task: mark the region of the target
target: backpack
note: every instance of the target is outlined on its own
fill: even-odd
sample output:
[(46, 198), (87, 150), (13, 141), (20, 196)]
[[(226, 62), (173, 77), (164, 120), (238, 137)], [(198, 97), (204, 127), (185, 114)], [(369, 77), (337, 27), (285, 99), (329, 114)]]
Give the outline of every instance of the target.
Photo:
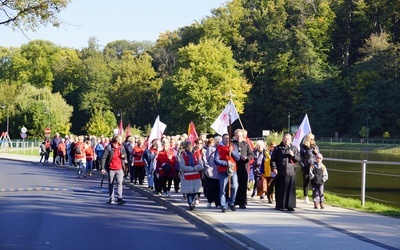
[(78, 155), (82, 154), (81, 147), (80, 145), (76, 145), (75, 152), (75, 154), (79, 154)]

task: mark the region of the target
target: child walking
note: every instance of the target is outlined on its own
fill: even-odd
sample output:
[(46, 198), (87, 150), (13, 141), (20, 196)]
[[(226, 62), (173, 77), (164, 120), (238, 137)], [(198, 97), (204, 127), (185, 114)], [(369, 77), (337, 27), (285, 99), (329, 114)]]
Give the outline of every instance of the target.
[(314, 204), (314, 208), (318, 210), (319, 206), (323, 209), (324, 209), (324, 184), (328, 179), (328, 173), (327, 169), (323, 163), (322, 164), (323, 158), (322, 154), (318, 153), (315, 158), (316, 160), (313, 165), (310, 166), (310, 176), (312, 188), (312, 193)]

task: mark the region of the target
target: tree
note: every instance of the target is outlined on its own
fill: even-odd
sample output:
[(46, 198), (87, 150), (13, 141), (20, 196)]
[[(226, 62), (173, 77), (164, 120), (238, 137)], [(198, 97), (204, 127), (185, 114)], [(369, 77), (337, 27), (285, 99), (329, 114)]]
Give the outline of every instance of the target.
[(233, 57), (231, 50), (220, 41), (216, 39), (206, 39), (201, 41), (198, 45), (191, 44), (179, 50), (177, 64), (175, 74), (168, 79), (163, 87), (161, 104), (163, 112), (169, 114), (166, 118), (167, 123), (172, 125), (167, 128), (177, 132), (186, 131), (189, 123), (193, 121), (201, 132), (208, 129), (212, 123), (220, 114), (228, 102), (229, 98), (228, 94), (232, 91), (235, 96), (235, 104), (239, 113), (242, 113), (245, 100), (250, 86), (243, 77), (241, 71), (237, 70), (237, 64)]
[(62, 21), (58, 18), (58, 14), (65, 8), (66, 8), (70, 0), (2, 0), (0, 6), (0, 12), (2, 13), (0, 16), (0, 25), (4, 25), (9, 26), (13, 28), (18, 28), (24, 30), (35, 30), (38, 26), (43, 25), (51, 24), (54, 26), (59, 26)]
[(130, 51), (124, 51), (115, 71), (113, 77), (113, 83), (112, 90), (109, 98), (114, 100), (113, 105), (114, 110), (121, 109), (124, 111), (124, 123), (137, 124), (135, 125), (143, 126), (153, 121), (153, 118), (148, 115), (148, 113), (154, 111), (159, 101), (160, 96), (159, 91), (161, 87), (161, 79), (156, 79), (156, 73), (152, 66), (152, 59), (150, 55), (145, 53), (134, 57)]
[(52, 94), (48, 88), (39, 89), (29, 84), (25, 84), (23, 89), (21, 89), (13, 102), (15, 109), (13, 116), (13, 130), (14, 132), (24, 125), (28, 130), (28, 135), (35, 137), (40, 137), (44, 135), (44, 129), (49, 126), (51, 127), (52, 131), (65, 135), (69, 133), (71, 125), (70, 120), (73, 108), (67, 104), (59, 93)]
[(112, 112), (108, 110), (104, 112), (96, 110), (95, 109), (94, 113), (89, 121), (86, 125), (85, 128), (86, 128), (86, 132), (91, 135), (102, 135), (110, 137), (113, 135), (113, 131), (117, 122), (115, 116)]

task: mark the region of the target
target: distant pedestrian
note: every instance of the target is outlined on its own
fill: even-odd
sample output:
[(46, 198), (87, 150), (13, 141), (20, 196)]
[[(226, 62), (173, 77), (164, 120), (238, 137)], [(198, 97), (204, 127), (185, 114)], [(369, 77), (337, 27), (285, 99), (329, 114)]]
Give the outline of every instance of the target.
[(95, 169), (98, 170), (100, 169), (101, 161), (105, 150), (103, 141), (99, 141), (95, 146), (95, 153), (96, 157), (95, 164)]
[(249, 145), (246, 141), (245, 134), (243, 129), (237, 129), (235, 132), (235, 137), (233, 142), (238, 151), (239, 155), (240, 155), (240, 159), (236, 161), (237, 167), (237, 172), (238, 184), (237, 195), (235, 201), (235, 205), (238, 205), (242, 209), (246, 209), (247, 201), (248, 174), (248, 168), (249, 170), (248, 164), (254, 157), (253, 151)]
[(317, 209), (320, 205), (321, 209), (324, 209), (324, 204), (325, 200), (324, 195), (324, 184), (328, 179), (328, 172), (326, 166), (322, 163), (323, 159), (323, 158), (322, 154), (318, 153), (315, 158), (316, 160), (313, 165), (310, 166), (310, 176), (313, 194), (314, 208)]
[(116, 135), (118, 136), (113, 137), (109, 145), (106, 146), (104, 154), (101, 163), (101, 170), (102, 174), (108, 173), (108, 183), (109, 197), (108, 204), (115, 204), (114, 183), (116, 180), (117, 184), (117, 193), (116, 195), (117, 199), (116, 203), (121, 205), (127, 203), (123, 198), (122, 194), (123, 190), (122, 182), (123, 183), (124, 174), (123, 165), (127, 158), (121, 135)]
[(199, 160), (193, 152), (193, 147), (192, 142), (186, 141), (184, 144), (184, 150), (180, 156), (179, 165), (180, 163), (180, 169), (182, 173), (181, 182), (181, 189), (182, 193), (186, 194), (187, 200), (189, 206), (189, 210), (193, 210), (195, 208), (197, 195), (202, 192), (203, 188), (201, 182), (201, 173), (200, 173), (203, 169), (203, 165), (200, 158)]
[(78, 136), (77, 140), (74, 146), (74, 159), (75, 165), (77, 168), (77, 177), (79, 178), (81, 177), (86, 178), (85, 171), (86, 173), (86, 160), (85, 149), (86, 147), (84, 141), (84, 136), (80, 135), (82, 136)]
[(130, 172), (134, 174), (135, 175), (131, 176), (131, 184), (132, 182), (136, 185), (139, 180), (139, 185), (143, 185), (145, 174), (145, 163), (143, 158), (144, 154), (145, 147), (144, 144), (144, 138), (140, 136), (137, 140), (137, 144), (134, 146), (132, 154), (133, 158), (133, 164), (134, 170)]
[(46, 139), (40, 144), (39, 151), (41, 157), (39, 163), (39, 165), (41, 165), (43, 160), (44, 161), (45, 161), (47, 152), (46, 149), (46, 143), (47, 139)]
[[(265, 145), (264, 141), (260, 140), (257, 140), (255, 148), (253, 152), (254, 156), (254, 160), (252, 165), (250, 169), (252, 172), (254, 177), (254, 181), (253, 190), (251, 196), (252, 198), (256, 195), (257, 185), (261, 178), (263, 169), (264, 168), (265, 154)], [(264, 199), (264, 192), (261, 196), (260, 194), (260, 199)]]
[(273, 142), (270, 142), (267, 150), (265, 153), (264, 163), (264, 167), (262, 169), (262, 175), (266, 178), (267, 182), (267, 190), (266, 194), (267, 194), (268, 203), (272, 203), (274, 199), (273, 198), (274, 189), (275, 185), (275, 174), (271, 171), (271, 167), (270, 163), (272, 154), (276, 145), (276, 141), (271, 141)]
[(57, 155), (58, 149), (58, 145), (61, 141), (61, 138), (58, 132), (57, 132), (53, 138), (52, 137), (51, 144), (51, 148), (53, 152), (53, 164), (56, 164), (56, 160), (58, 153)]
[(308, 133), (304, 138), (300, 149), (301, 163), (301, 171), (303, 179), (303, 190), (304, 200), (307, 204), (309, 202), (308, 191), (309, 191), (310, 179), (309, 173), (310, 167), (315, 161), (315, 157), (319, 152), (320, 154), (319, 149), (315, 142), (315, 137), (312, 133)]
[(85, 151), (86, 161), (86, 175), (87, 175), (91, 176), (92, 174), (93, 164), (95, 155), (91, 140), (87, 140), (86, 143)]
[[(208, 203), (206, 207), (211, 208), (212, 203), (215, 203), (216, 208), (221, 208), (219, 185), (218, 168), (214, 161), (216, 148), (215, 141), (213, 138), (207, 139), (206, 149), (207, 147), (206, 153), (204, 166), (205, 166), (204, 172), (205, 174), (204, 193), (207, 198)], [(221, 139), (216, 139), (219, 140)]]
[(55, 162), (59, 165), (65, 165), (66, 149), (65, 139), (63, 137), (58, 145), (57, 149), (58, 161)]
[(177, 162), (176, 158), (175, 151), (170, 148), (170, 143), (168, 139), (163, 139), (162, 144), (162, 149), (159, 153), (157, 157), (156, 169), (155, 170), (159, 176), (162, 190), (162, 194), (164, 198), (171, 196), (170, 190), (172, 185), (173, 178), (175, 177), (175, 170), (177, 167)]
[(215, 156), (214, 161), (218, 168), (218, 172), (220, 189), (220, 196), (221, 208), (222, 212), (226, 212), (228, 205), (232, 211), (236, 211), (235, 205), (235, 201), (238, 188), (238, 178), (237, 173), (236, 162), (239, 161), (240, 157), (238, 150), (231, 142), (228, 134), (224, 134), (222, 137), (222, 141), (218, 144), (217, 149), (215, 152)]
[(276, 196), (275, 194), (276, 201), (275, 210), (282, 210), (287, 209), (287, 211), (295, 211), (296, 203), (295, 168), (297, 162), (300, 162), (301, 158), (298, 150), (296, 146), (292, 145), (292, 137), (289, 133), (285, 133), (283, 137), (282, 141), (274, 150), (271, 157), (271, 167), (273, 172), (276, 176), (275, 181)]

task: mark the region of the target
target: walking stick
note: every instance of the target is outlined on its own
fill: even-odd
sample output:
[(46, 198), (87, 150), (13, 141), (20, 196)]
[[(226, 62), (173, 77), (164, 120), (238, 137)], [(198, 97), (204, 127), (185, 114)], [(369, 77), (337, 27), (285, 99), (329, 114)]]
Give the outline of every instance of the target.
[(102, 178), (100, 186), (100, 190), (102, 188), (105, 177), (105, 174), (102, 174)]

